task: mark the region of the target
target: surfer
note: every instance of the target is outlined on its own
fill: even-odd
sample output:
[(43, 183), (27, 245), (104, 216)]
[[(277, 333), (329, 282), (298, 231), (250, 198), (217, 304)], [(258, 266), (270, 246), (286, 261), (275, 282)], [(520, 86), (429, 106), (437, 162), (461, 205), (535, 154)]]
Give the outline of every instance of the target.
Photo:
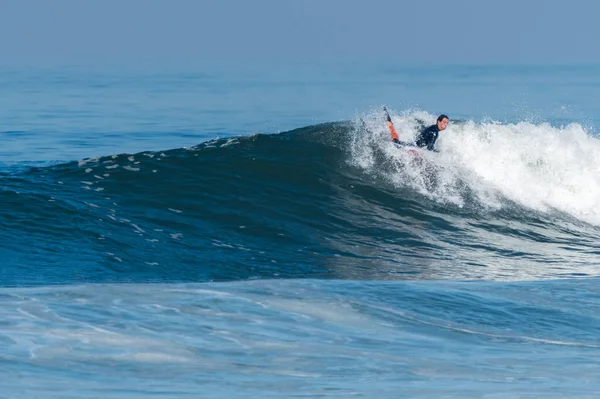
[(416, 146), (421, 147), (426, 147), (426, 149), (431, 151), (435, 151), (435, 143), (438, 138), (439, 132), (445, 130), (447, 127), (449, 120), (447, 115), (441, 114), (437, 119), (436, 124), (434, 124), (425, 129), (420, 133), (415, 142)]
[(390, 116), (385, 106), (383, 109), (387, 124), (391, 134), (392, 140), (394, 143), (400, 146), (413, 146), (424, 147), (428, 150), (438, 152), (435, 148), (435, 143), (438, 137), (440, 131), (442, 131), (446, 129), (449, 122), (448, 116), (444, 114), (440, 115), (437, 119), (436, 124), (432, 125), (421, 132), (414, 144), (400, 141), (397, 133), (394, 127)]

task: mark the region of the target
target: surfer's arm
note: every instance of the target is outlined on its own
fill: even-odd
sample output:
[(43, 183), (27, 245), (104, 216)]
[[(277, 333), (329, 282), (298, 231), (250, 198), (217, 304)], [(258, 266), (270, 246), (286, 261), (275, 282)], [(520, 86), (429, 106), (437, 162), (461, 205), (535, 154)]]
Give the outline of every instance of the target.
[(401, 147), (408, 146), (412, 147), (415, 145), (412, 143), (401, 141), (397, 139), (392, 139), (393, 142), (397, 145)]

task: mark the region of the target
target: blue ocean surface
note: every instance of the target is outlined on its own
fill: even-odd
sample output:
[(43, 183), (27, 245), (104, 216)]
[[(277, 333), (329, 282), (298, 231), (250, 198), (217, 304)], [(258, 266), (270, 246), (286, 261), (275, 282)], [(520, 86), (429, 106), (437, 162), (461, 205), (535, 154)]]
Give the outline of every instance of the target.
[[(147, 68), (120, 70), (85, 67), (0, 69), (0, 398), (248, 398), (332, 397), (395, 398), (596, 398), (600, 389), (600, 139), (600, 65), (460, 66), (339, 65), (219, 66), (176, 71)], [(439, 152), (410, 153), (392, 144), (381, 108), (386, 105), (402, 141), (410, 141), (441, 112), (452, 120), (438, 141)]]

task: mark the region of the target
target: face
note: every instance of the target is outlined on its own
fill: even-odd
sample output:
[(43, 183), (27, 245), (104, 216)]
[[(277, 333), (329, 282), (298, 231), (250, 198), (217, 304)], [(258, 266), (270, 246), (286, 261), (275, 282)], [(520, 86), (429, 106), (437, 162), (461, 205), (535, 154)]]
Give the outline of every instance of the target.
[(445, 130), (446, 129), (449, 122), (449, 121), (447, 118), (443, 118), (442, 121), (437, 122), (438, 129), (441, 131)]

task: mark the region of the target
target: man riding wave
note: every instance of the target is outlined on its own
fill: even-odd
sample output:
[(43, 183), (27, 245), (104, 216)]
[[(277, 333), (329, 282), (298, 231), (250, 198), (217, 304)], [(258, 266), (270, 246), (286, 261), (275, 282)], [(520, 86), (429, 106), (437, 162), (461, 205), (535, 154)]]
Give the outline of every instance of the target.
[(436, 123), (421, 131), (414, 143), (408, 143), (400, 141), (397, 133), (394, 127), (386, 107), (382, 107), (385, 114), (387, 124), (390, 131), (393, 142), (399, 145), (406, 146), (416, 146), (422, 148), (424, 147), (428, 150), (438, 152), (435, 148), (435, 144), (439, 136), (439, 132), (444, 130), (448, 127), (449, 119), (447, 115), (443, 114), (438, 117)]

